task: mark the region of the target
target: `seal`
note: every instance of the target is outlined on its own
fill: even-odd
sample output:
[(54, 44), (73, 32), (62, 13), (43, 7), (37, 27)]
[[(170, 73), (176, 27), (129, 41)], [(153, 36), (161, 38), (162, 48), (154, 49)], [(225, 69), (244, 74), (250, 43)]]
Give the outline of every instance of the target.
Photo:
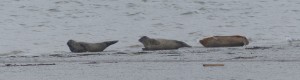
[(116, 43), (118, 42), (117, 40), (111, 41), (107, 41), (99, 43), (93, 43), (81, 42), (77, 42), (73, 40), (69, 40), (67, 43), (68, 46), (71, 52), (77, 53), (86, 52), (100, 52), (102, 51), (111, 45)]
[(248, 45), (249, 43), (248, 39), (246, 37), (238, 35), (234, 35), (232, 36), (216, 36), (205, 38), (199, 41), (204, 47), (235, 47)]
[(178, 49), (182, 47), (191, 47), (191, 46), (181, 41), (174, 40), (162, 39), (153, 39), (146, 36), (142, 36), (139, 40), (139, 42), (141, 42), (143, 44), (145, 48), (141, 48), (144, 50), (167, 50)]

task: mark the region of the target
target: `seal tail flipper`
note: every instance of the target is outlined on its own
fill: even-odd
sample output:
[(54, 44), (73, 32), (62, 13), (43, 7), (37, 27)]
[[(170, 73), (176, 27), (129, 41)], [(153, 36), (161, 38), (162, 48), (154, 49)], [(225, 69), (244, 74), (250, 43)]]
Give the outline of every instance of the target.
[(115, 41), (108, 41), (104, 42), (105, 44), (109, 46), (118, 42), (118, 40), (113, 40)]
[(178, 43), (182, 45), (184, 47), (193, 47), (189, 45), (184, 42), (180, 41), (176, 41), (176, 43)]

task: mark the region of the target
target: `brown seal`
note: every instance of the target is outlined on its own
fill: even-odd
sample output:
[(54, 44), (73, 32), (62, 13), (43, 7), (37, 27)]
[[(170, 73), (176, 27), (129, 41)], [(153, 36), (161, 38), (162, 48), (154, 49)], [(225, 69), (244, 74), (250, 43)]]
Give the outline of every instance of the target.
[(144, 50), (166, 50), (177, 49), (183, 47), (191, 47), (191, 46), (181, 41), (174, 40), (162, 39), (153, 39), (146, 36), (144, 36), (140, 38), (139, 41), (140, 42), (144, 45), (145, 48), (141, 48)]
[(93, 43), (81, 42), (77, 42), (73, 40), (69, 40), (67, 43), (68, 46), (71, 52), (79, 53), (82, 52), (100, 52), (102, 51), (111, 45), (116, 43), (118, 42), (117, 40), (113, 41), (107, 41), (99, 43)]
[(246, 37), (237, 35), (233, 35), (235, 36), (216, 36), (205, 38), (199, 41), (204, 47), (234, 47), (248, 45), (249, 43), (249, 42)]

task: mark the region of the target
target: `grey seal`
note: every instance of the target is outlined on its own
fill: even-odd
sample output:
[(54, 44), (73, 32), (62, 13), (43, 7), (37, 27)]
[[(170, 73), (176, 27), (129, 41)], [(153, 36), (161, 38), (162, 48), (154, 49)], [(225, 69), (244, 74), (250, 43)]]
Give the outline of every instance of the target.
[(234, 35), (232, 36), (216, 36), (205, 38), (199, 41), (204, 47), (235, 47), (248, 45), (249, 43), (248, 39), (244, 36)]
[(77, 42), (73, 40), (69, 40), (67, 43), (68, 46), (71, 52), (77, 53), (84, 52), (100, 52), (102, 51), (111, 45), (116, 43), (119, 41), (117, 40), (111, 41), (107, 41), (99, 43), (95, 43), (81, 42)]
[(184, 47), (192, 47), (184, 42), (175, 40), (163, 39), (156, 39), (150, 38), (146, 36), (142, 36), (139, 40), (139, 42), (141, 42), (144, 46), (145, 47), (141, 49), (146, 50), (165, 50), (178, 49)]

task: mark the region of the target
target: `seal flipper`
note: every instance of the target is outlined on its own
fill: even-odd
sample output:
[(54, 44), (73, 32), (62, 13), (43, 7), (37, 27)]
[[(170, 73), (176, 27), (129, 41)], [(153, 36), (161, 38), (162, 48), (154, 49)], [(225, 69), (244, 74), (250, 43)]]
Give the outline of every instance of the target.
[(191, 47), (191, 46), (185, 43), (186, 42), (178, 41), (174, 41), (179, 44), (183, 47)]
[(115, 41), (109, 41), (103, 42), (108, 46), (109, 46), (118, 42), (118, 40), (113, 40)]

